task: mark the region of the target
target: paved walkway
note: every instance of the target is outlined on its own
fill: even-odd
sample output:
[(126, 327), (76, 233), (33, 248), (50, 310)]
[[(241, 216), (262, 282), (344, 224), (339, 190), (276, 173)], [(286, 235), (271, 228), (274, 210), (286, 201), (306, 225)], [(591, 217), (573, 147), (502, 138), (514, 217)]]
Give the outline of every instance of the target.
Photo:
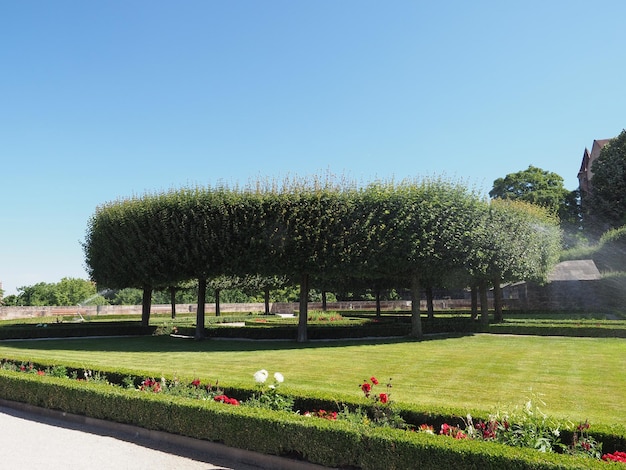
[(14, 470), (41, 468), (48, 470), (86, 469), (111, 470), (135, 470), (139, 468), (155, 468), (167, 470), (205, 470), (314, 469), (324, 468), (301, 462), (234, 449), (221, 445), (104, 421), (47, 410), (3, 401), (0, 405), (0, 467)]

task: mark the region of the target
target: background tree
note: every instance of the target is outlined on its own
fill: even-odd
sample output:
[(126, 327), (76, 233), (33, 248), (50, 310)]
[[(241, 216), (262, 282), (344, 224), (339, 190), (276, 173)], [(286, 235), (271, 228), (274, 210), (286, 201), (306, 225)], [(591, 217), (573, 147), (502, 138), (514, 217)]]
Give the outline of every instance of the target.
[[(221, 307), (222, 293), (227, 290), (234, 292), (236, 287), (242, 286), (243, 280), (236, 276), (228, 276), (222, 275), (213, 278), (207, 282), (207, 287), (212, 290), (214, 294), (215, 312), (215, 316), (221, 316)], [(246, 299), (240, 297), (240, 298), (235, 300), (245, 301)], [(227, 299), (232, 301), (232, 298)]]
[(137, 305), (141, 304), (142, 298), (142, 292), (140, 289), (132, 288), (124, 288), (126, 289), (121, 289), (116, 292), (111, 300), (111, 305)]
[(23, 286), (18, 288), (18, 293), (11, 302), (13, 305), (28, 306), (58, 306), (91, 305), (100, 305), (108, 303), (105, 298), (97, 293), (95, 284), (87, 280), (75, 278), (62, 278), (60, 282), (56, 283), (47, 283), (43, 282), (28, 286)]
[(528, 169), (507, 175), (503, 178), (499, 178), (494, 181), (492, 190), (488, 193), (491, 198), (497, 199), (520, 200), (543, 207), (559, 218), (562, 228), (568, 231), (579, 228), (581, 221), (579, 198), (578, 190), (570, 191), (565, 188), (563, 178), (555, 173), (530, 165)]
[[(248, 296), (248, 302), (256, 302), (260, 300), (259, 294), (262, 293), (262, 299), (265, 307), (264, 309), (265, 315), (270, 315), (270, 302), (274, 292), (275, 301), (284, 302), (292, 302), (296, 300), (295, 288), (291, 285), (291, 281), (285, 276), (261, 276), (257, 274), (246, 275), (242, 280), (242, 292)], [(290, 289), (294, 294), (290, 299), (287, 293)]]
[(590, 182), (591, 186), (590, 194), (582, 200), (585, 214), (585, 228), (598, 235), (611, 228), (616, 228), (626, 224), (626, 129), (620, 135), (603, 147), (598, 158), (593, 162), (592, 171), (593, 176)]

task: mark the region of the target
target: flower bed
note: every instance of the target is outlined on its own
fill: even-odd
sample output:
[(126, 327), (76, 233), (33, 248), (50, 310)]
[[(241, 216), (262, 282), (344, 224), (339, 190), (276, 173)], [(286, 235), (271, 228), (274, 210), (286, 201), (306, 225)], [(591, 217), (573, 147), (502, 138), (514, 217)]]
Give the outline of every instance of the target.
[[(285, 378), (279, 373), (274, 373), (272, 383), (267, 384), (271, 374), (261, 369), (252, 376), (256, 385), (248, 390), (224, 390), (216, 384), (207, 384), (198, 379), (185, 384), (176, 379), (127, 377), (114, 387), (103, 373), (69, 369), (62, 366), (47, 367), (3, 361), (0, 377), (0, 397), (65, 411), (224, 443), (229, 445), (272, 454), (294, 456), (327, 466), (349, 466), (359, 468), (408, 468), (420, 461), (420, 468), (606, 468), (624, 456), (616, 447), (603, 455), (604, 462), (598, 458), (599, 444), (590, 434), (590, 427), (584, 422), (570, 432), (571, 442), (561, 447), (557, 446), (552, 422), (543, 417), (521, 423), (506, 419), (504, 415), (479, 419), (466, 416), (461, 421), (452, 415), (441, 424), (411, 422), (409, 413), (402, 413), (391, 401), (391, 381), (386, 382), (384, 392), (376, 392), (380, 382), (373, 376), (360, 384), (364, 400), (342, 404), (339, 410), (330, 410), (325, 401), (303, 400), (281, 395), (278, 391)], [(499, 436), (508, 436), (545, 445), (542, 452), (503, 441)], [(312, 406), (294, 414), (293, 409), (304, 404)], [(536, 413), (536, 409), (527, 405), (524, 409)], [(568, 455), (549, 452), (559, 450)], [(623, 435), (614, 439), (624, 441)]]

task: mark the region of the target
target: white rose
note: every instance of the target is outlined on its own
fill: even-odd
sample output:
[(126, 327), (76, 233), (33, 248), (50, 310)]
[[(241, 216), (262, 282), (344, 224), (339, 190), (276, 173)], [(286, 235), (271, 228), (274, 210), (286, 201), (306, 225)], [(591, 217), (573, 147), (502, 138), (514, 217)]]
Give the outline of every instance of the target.
[(264, 383), (267, 379), (269, 374), (266, 370), (262, 369), (254, 373), (254, 378), (255, 382), (260, 383)]

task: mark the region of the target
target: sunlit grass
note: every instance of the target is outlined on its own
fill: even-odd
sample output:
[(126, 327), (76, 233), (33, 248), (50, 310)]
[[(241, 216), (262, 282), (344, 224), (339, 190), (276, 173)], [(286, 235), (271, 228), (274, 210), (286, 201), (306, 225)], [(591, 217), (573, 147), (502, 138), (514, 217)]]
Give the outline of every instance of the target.
[(384, 381), (392, 377), (394, 400), (426, 406), (491, 411), (523, 404), (531, 394), (539, 394), (546, 403), (544, 412), (564, 420), (626, 425), (626, 376), (623, 372), (626, 365), (626, 339), (542, 337), (494, 335), (475, 335), (419, 341), (399, 340), (323, 342), (308, 343), (210, 340), (199, 342), (162, 336), (155, 337), (4, 342), (0, 344), (0, 357), (76, 365), (91, 368), (131, 370), (159, 377), (164, 375), (218, 382), (224, 385), (252, 384), (252, 373), (261, 368), (282, 373), (286, 376), (285, 388), (302, 393), (319, 390), (357, 397), (363, 380), (373, 375)]

